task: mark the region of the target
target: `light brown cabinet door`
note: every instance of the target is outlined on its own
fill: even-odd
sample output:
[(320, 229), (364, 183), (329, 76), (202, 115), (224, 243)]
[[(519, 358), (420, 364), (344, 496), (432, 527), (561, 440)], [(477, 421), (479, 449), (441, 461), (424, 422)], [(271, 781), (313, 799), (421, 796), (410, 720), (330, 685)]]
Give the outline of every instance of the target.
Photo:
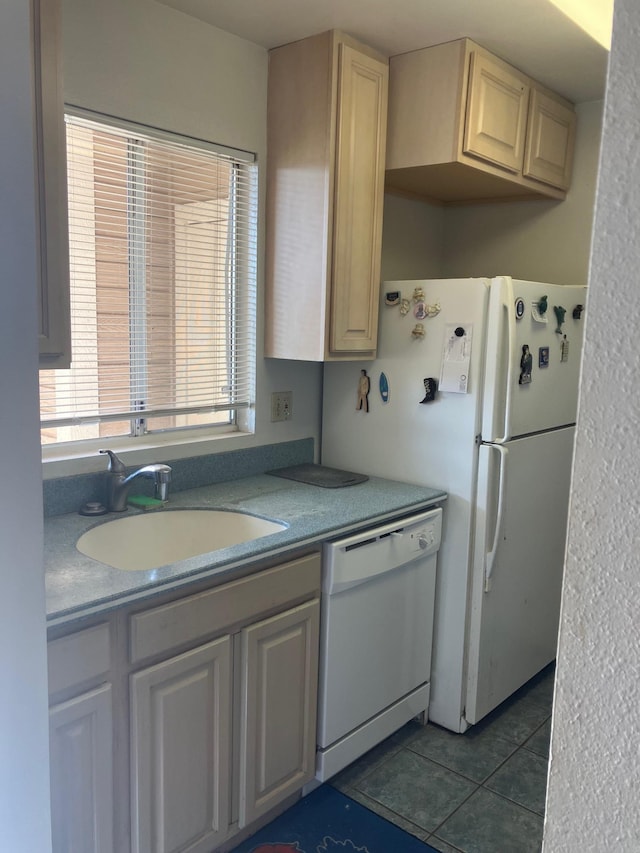
[(241, 698), (239, 827), (246, 826), (300, 788), (315, 775), (317, 679), (318, 675), (319, 599), (314, 600), (244, 629), (242, 633), (242, 681)]
[(54, 853), (113, 853), (113, 794), (111, 685), (106, 684), (98, 688), (50, 708), (50, 760), (52, 827), (52, 844)]
[(136, 853), (208, 853), (229, 834), (230, 811), (229, 807), (231, 719), (231, 638), (226, 636), (131, 675), (132, 850)]
[(69, 255), (67, 199), (66, 151), (62, 73), (61, 68), (61, 23), (60, 0), (34, 0), (33, 6), (36, 131), (36, 157), (38, 181), (38, 221), (40, 246), (39, 283), (39, 330), (40, 364), (41, 368), (69, 368), (71, 358), (69, 298)]
[(531, 95), (524, 166), (524, 175), (565, 190), (570, 186), (576, 119), (574, 109), (534, 88)]
[(377, 336), (378, 304), (386, 139), (386, 113), (389, 66), (344, 44), (339, 45), (339, 81), (336, 148), (337, 154), (333, 229), (333, 256), (330, 347), (331, 352), (371, 351), (376, 348)]
[(530, 87), (524, 75), (520, 76), (516, 70), (477, 52), (473, 52), (471, 58), (463, 152), (483, 159), (514, 173), (522, 171)]
[(381, 250), (388, 84), (388, 61), (342, 32), (330, 31), (282, 46), (270, 51), (269, 71), (265, 307), (265, 356), (313, 361), (374, 358), (376, 344)]

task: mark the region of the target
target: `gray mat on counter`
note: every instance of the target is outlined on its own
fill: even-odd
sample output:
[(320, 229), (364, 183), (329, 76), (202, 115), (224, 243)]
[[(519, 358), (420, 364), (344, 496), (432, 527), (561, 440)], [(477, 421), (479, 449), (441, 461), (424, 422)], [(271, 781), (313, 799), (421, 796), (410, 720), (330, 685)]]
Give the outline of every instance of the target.
[(267, 474), (325, 488), (340, 488), (365, 482), (370, 478), (366, 475), (337, 469), (325, 466), (313, 464), (303, 464), (267, 471)]

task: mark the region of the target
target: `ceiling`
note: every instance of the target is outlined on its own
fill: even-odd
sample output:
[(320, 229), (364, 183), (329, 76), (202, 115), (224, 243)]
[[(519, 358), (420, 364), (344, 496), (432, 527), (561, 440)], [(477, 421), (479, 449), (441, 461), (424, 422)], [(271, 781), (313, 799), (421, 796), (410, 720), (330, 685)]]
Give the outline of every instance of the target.
[[(468, 36), (545, 85), (577, 103), (604, 97), (608, 51), (595, 37), (589, 34), (589, 21), (581, 18), (585, 30), (557, 7), (561, 0), (157, 0), (165, 5), (193, 16), (250, 41), (269, 48), (333, 28), (341, 29), (389, 56)], [(610, 21), (613, 0), (581, 0), (576, 8), (597, 13)], [(570, 7), (568, 0), (563, 0), (566, 9)]]

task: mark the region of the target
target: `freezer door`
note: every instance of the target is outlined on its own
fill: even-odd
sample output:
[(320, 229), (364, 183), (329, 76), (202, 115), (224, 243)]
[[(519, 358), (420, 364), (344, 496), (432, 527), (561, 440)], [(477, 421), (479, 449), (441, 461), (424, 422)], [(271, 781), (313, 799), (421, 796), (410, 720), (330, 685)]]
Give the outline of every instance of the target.
[[(575, 423), (585, 314), (586, 287), (553, 285), (498, 277), (491, 282), (487, 336), (487, 367), (483, 405), (482, 436), (484, 441), (501, 443), (514, 437)], [(545, 296), (547, 307), (543, 314), (541, 302)], [(557, 308), (562, 322), (556, 315)]]
[(465, 717), (469, 723), (476, 723), (555, 658), (559, 619), (572, 460), (574, 428), (566, 428), (513, 441), (503, 445), (482, 445), (480, 449), (470, 616)]

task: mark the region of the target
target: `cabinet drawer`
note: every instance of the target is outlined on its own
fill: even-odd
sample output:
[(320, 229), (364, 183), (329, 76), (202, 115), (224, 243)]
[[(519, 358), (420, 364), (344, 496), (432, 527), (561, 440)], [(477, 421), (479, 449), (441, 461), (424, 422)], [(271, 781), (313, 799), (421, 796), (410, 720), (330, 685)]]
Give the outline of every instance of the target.
[(130, 661), (135, 664), (150, 657), (223, 633), (253, 621), (262, 614), (310, 596), (320, 588), (320, 554), (315, 553), (221, 586), (133, 615), (130, 620)]
[(48, 662), (49, 694), (53, 695), (57, 693), (106, 675), (110, 669), (110, 630), (106, 622), (55, 640), (48, 643)]

